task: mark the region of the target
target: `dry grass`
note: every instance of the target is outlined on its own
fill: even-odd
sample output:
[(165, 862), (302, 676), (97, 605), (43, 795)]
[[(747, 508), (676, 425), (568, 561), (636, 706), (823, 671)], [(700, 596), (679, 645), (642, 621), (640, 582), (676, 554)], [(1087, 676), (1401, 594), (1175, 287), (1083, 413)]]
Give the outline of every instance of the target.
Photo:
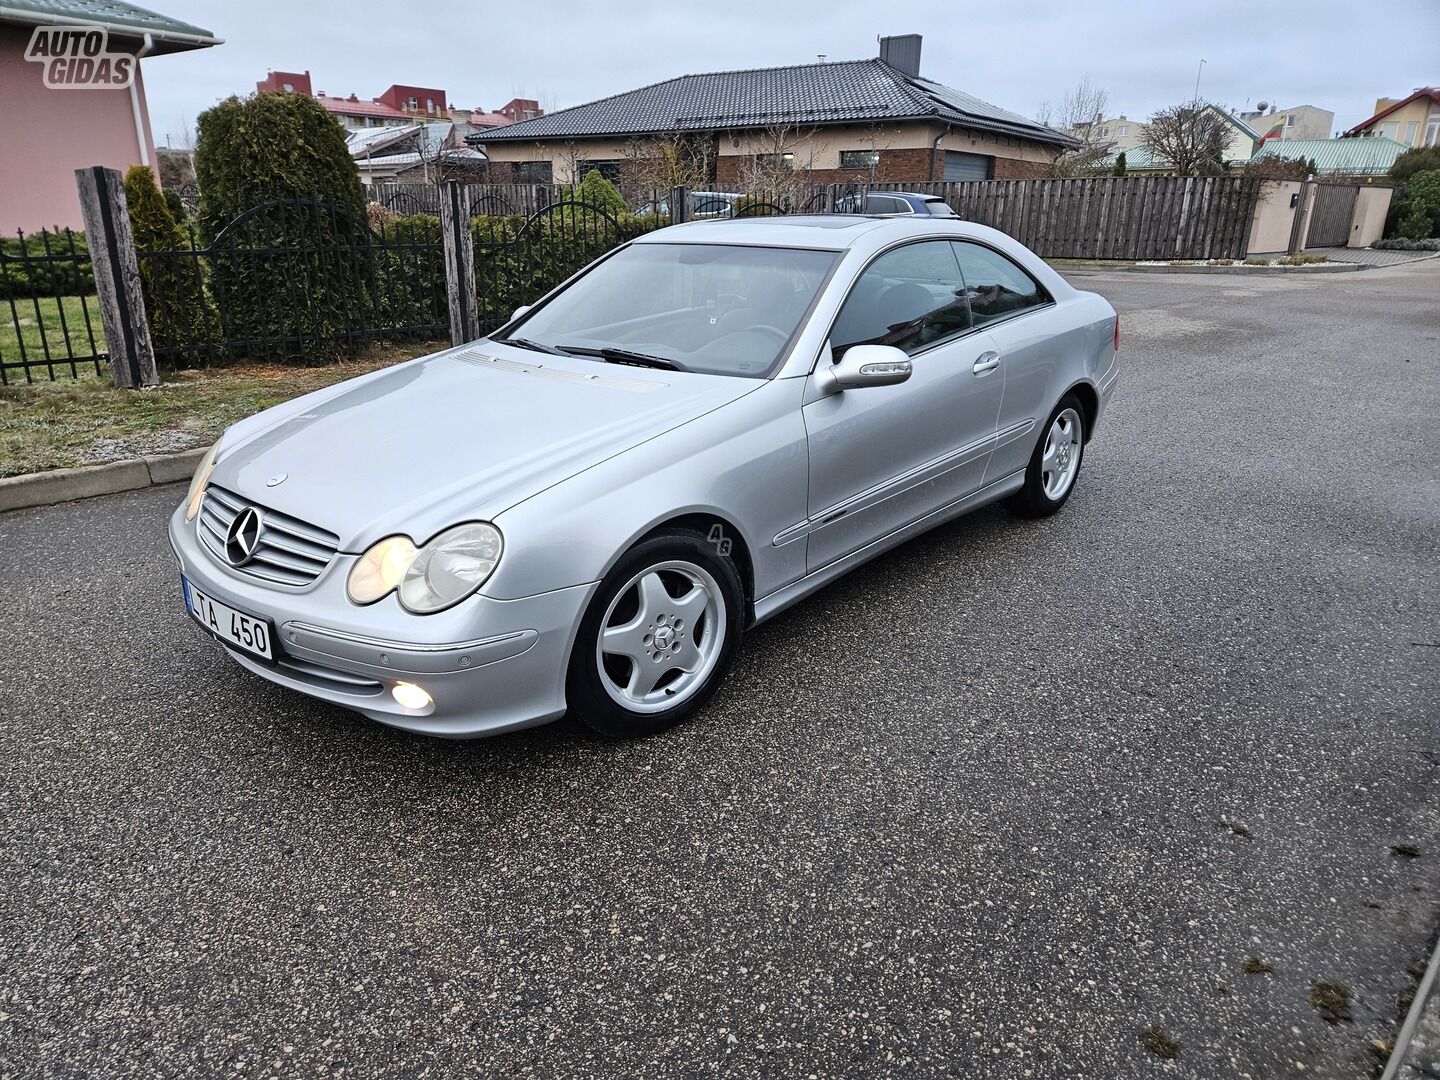
[(0, 477), (60, 468), (99, 464), (148, 454), (174, 452), (208, 445), (229, 425), (249, 415), (305, 393), (434, 350), (439, 344), (389, 345), (378, 345), (356, 359), (324, 366), (298, 367), (254, 363), (166, 373), (160, 387), (134, 391), (115, 388), (107, 378), (91, 377), (0, 387)]

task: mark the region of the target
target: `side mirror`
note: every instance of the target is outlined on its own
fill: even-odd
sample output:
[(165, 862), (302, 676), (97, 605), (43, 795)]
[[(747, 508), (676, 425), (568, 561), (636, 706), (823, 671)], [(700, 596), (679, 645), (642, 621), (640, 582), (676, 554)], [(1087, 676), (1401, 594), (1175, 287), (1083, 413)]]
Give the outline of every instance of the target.
[(856, 345), (849, 348), (840, 360), (829, 367), (816, 370), (822, 392), (828, 393), (867, 387), (899, 384), (909, 379), (913, 370), (909, 356), (897, 347), (882, 345)]
[(515, 321), (527, 313), (531, 309), (531, 305), (521, 305), (515, 309), (512, 313), (510, 321)]

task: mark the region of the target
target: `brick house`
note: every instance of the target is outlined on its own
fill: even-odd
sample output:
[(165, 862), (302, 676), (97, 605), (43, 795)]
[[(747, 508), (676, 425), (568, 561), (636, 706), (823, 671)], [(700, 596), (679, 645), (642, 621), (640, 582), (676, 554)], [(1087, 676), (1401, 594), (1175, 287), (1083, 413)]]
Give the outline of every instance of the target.
[(446, 91), (441, 89), (394, 84), (374, 99), (365, 100), (352, 93), (347, 97), (337, 97), (314, 91), (309, 70), (300, 73), (273, 71), (255, 85), (258, 93), (297, 93), (314, 98), (347, 129), (400, 126), (451, 119)]
[(1041, 177), (1061, 151), (1075, 144), (1074, 138), (920, 75), (920, 35), (882, 38), (878, 58), (683, 76), (467, 137), (467, 143), (486, 152), (492, 182), (574, 182), (577, 174), (595, 168), (613, 179), (628, 180), (666, 143), (682, 138), (701, 145), (715, 187), (733, 190), (756, 163), (796, 171), (817, 182), (1016, 178)]

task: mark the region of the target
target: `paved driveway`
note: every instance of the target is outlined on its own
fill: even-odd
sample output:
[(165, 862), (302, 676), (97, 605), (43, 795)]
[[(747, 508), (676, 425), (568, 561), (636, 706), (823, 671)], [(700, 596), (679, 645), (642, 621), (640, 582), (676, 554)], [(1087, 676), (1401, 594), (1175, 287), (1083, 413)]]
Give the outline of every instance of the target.
[[(186, 625), (162, 520), (181, 492), (169, 488), (0, 517), (0, 1074), (7, 1076), (902, 1076), (1367, 1076), (1440, 918), (1440, 605), (1437, 601), (1440, 262), (1347, 275), (1281, 278), (1075, 273), (1124, 312), (1122, 389), (1065, 513), (1037, 524), (986, 511), (900, 548), (753, 634), (725, 691), (688, 728), (642, 744), (593, 743), (560, 726), (476, 744), (439, 743), (392, 732), (253, 680)], [(1345, 987), (1337, 1023), (1310, 1005), (1312, 982)]]

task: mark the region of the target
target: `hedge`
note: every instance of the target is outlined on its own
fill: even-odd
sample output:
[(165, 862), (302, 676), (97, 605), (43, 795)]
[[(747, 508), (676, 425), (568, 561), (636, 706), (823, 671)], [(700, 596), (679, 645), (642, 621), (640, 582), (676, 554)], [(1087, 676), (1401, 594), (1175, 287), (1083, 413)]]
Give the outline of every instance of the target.
[(657, 216), (628, 213), (606, 216), (583, 207), (566, 206), (534, 218), (526, 228), (526, 217), (476, 217), (472, 222), (472, 234), (476, 242), (475, 259), (479, 319), (483, 327), (493, 327), (505, 322), (516, 307), (533, 302), (615, 246), (666, 224)]
[[(87, 295), (95, 291), (94, 277), (89, 258), (87, 241), (83, 232), (57, 228), (27, 235), (23, 242), (17, 237), (0, 239), (0, 300), (73, 295)], [(62, 257), (52, 261), (43, 259), (47, 254)], [(22, 255), (29, 255), (34, 261), (23, 261)], [(75, 254), (71, 258), (71, 240)]]
[[(249, 342), (237, 350), (260, 356), (300, 357), (321, 362), (344, 350), (351, 330), (365, 326), (372, 313), (375, 275), (362, 186), (340, 125), (314, 100), (305, 95), (264, 93), (229, 98), (199, 116), (195, 168), (201, 196), (197, 215), (202, 236), (209, 245), (224, 233), (227, 242), (216, 248), (211, 259), (212, 283), (230, 341)], [(252, 211), (241, 224), (235, 219)]]
[(208, 359), (208, 346), (219, 338), (219, 320), (206, 291), (199, 259), (185, 254), (173, 254), (190, 248), (189, 238), (175, 221), (149, 167), (136, 165), (127, 170), (124, 180), (125, 196), (134, 239), (149, 326), (156, 348), (176, 351), (167, 358), (177, 366), (189, 366)]
[(1413, 174), (1405, 183), (1397, 209), (1398, 225), (1398, 235), (1406, 239), (1419, 240), (1440, 236), (1440, 170), (1430, 170)]

